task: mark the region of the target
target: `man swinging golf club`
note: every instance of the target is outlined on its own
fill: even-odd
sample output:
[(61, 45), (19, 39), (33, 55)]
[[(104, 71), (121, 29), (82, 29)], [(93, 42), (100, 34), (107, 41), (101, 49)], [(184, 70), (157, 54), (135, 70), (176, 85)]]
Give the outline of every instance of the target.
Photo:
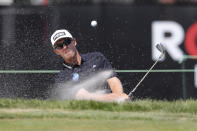
[[(61, 30), (57, 30), (52, 34), (51, 38), (51, 42), (55, 53), (63, 58), (64, 62), (63, 63), (63, 68), (58, 75), (56, 81), (56, 83), (61, 83), (70, 82), (74, 84), (79, 84), (84, 78), (91, 77), (90, 75), (99, 72), (107, 70), (113, 70), (113, 72), (110, 76), (106, 81), (107, 86), (102, 87), (106, 89), (111, 91), (103, 94), (99, 94), (94, 92), (89, 91), (84, 87), (81, 88), (74, 93), (73, 94), (73, 99), (84, 100), (106, 101), (124, 101), (128, 99), (129, 99), (128, 95), (123, 92), (123, 88), (121, 83), (119, 79), (117, 77), (115, 72), (112, 68), (109, 62), (104, 56), (104, 55), (99, 52), (95, 52), (84, 54), (80, 54), (77, 49), (76, 47), (77, 43), (77, 41), (71, 34), (68, 30), (64, 29), (59, 29)], [(61, 87), (64, 88), (71, 88), (75, 86), (71, 86), (69, 87)]]

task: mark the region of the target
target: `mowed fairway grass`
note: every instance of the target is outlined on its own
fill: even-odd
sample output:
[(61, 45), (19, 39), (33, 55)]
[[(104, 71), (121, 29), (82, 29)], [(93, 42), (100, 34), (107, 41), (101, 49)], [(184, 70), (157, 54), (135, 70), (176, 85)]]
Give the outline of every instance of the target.
[(108, 130), (117, 131), (157, 131), (196, 131), (197, 129), (197, 101), (193, 100), (181, 101), (183, 100), (174, 101), (168, 102), (170, 101), (142, 100), (137, 100), (132, 102), (118, 103), (106, 103), (90, 101), (65, 101), (47, 100), (43, 100), (5, 99), (0, 99), (0, 131), (68, 131), (110, 131)]

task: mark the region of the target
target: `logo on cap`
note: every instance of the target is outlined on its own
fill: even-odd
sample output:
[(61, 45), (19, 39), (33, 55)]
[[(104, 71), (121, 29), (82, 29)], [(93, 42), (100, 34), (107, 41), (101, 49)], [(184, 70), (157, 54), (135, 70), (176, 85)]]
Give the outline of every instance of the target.
[(60, 32), (58, 33), (53, 37), (54, 41), (61, 36), (67, 35), (64, 33), (66, 32)]

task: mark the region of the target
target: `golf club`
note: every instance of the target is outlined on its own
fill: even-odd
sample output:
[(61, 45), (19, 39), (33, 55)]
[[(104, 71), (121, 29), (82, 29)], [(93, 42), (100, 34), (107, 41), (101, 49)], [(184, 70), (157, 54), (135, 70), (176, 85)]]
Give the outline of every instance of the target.
[(159, 52), (160, 50), (161, 54), (159, 57), (154, 63), (151, 67), (142, 78), (135, 87), (128, 95), (132, 101), (133, 97), (134, 98), (133, 94), (142, 82), (154, 67), (158, 62), (159, 60), (165, 56), (165, 49), (163, 45), (161, 44), (157, 44), (156, 47), (158, 50)]

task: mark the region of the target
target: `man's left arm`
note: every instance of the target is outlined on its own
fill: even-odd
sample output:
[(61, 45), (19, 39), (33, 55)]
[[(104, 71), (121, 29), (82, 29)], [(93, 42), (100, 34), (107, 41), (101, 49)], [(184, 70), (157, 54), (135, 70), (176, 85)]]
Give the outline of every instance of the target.
[(112, 77), (113, 78), (109, 78), (107, 81), (108, 84), (112, 92), (113, 93), (118, 94), (122, 94), (123, 93), (123, 89), (122, 85), (120, 81), (117, 77)]
[(111, 94), (115, 94), (117, 96), (115, 97), (124, 98), (125, 100), (129, 100), (129, 96), (123, 92), (123, 87), (120, 80), (116, 77), (111, 77), (113, 78), (109, 78), (107, 81), (110, 88), (112, 92)]
[(107, 81), (111, 90), (112, 90), (112, 93), (104, 94), (90, 93), (86, 90), (83, 88), (79, 90), (76, 96), (76, 99), (81, 100), (88, 100), (105, 101), (124, 101), (129, 100), (129, 98), (127, 94), (123, 93), (123, 89), (122, 85), (120, 81), (117, 77), (111, 77), (113, 78), (109, 78)]

